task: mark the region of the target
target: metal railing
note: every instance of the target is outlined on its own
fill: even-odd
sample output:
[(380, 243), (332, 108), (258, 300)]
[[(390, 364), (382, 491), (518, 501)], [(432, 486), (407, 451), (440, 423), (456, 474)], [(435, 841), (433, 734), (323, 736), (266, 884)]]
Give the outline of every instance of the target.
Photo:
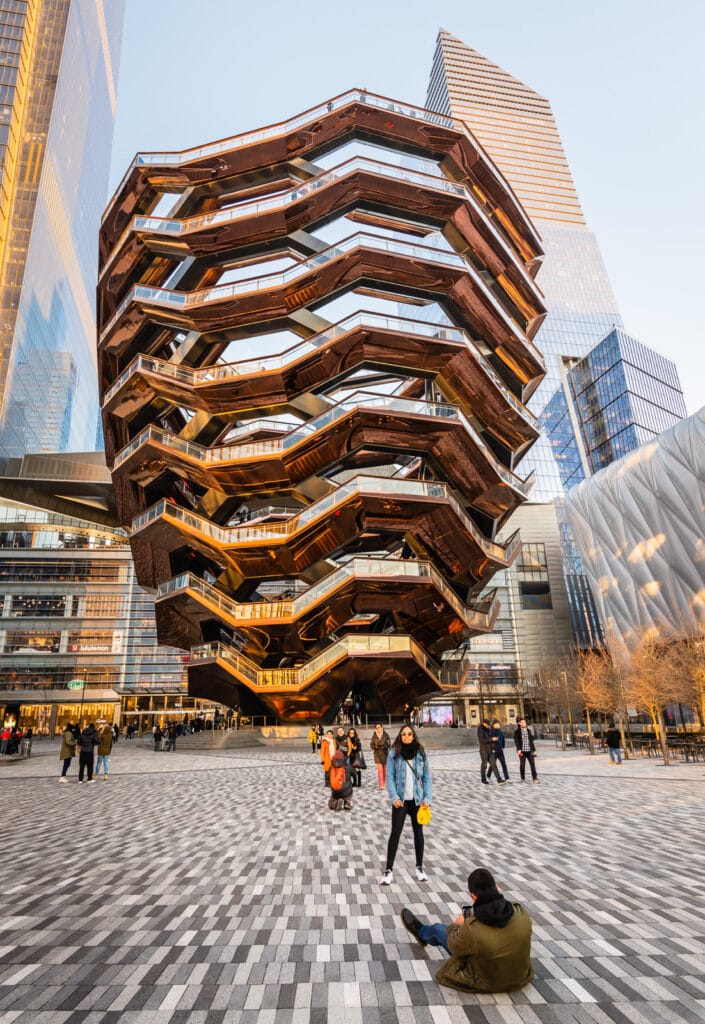
[(507, 312), (480, 275), (466, 258), (457, 253), (388, 238), (365, 232), (358, 232), (281, 272), (257, 276), (190, 292), (179, 292), (160, 287), (139, 284), (132, 287), (100, 334), (101, 340), (107, 337), (130, 304), (137, 302), (185, 311), (212, 302), (220, 302), (239, 295), (263, 291), (270, 292), (274, 289), (293, 282), (324, 265), (356, 249), (364, 249), (388, 253), (461, 269), (467, 274), (506, 327), (537, 359), (543, 366), (541, 354), (524, 330)]
[(191, 665), (203, 661), (221, 660), (239, 678), (257, 688), (302, 689), (335, 664), (349, 657), (360, 657), (400, 653), (409, 653), (435, 682), (441, 687), (439, 665), (424, 652), (416, 642), (408, 636), (364, 635), (352, 635), (343, 638), (303, 665), (297, 668), (261, 669), (254, 663), (220, 642), (201, 645), (191, 649)]
[(376, 580), (401, 577), (422, 579), (427, 577), (455, 614), (470, 627), (479, 630), (490, 630), (491, 613), (470, 608), (462, 602), (437, 570), (428, 562), (386, 558), (354, 558), (302, 592), (292, 599), (254, 602), (236, 602), (221, 591), (192, 574), (186, 573), (160, 585), (157, 592), (157, 601), (162, 601), (179, 592), (188, 591), (197, 595), (228, 618), (238, 622), (277, 619), (294, 620), (308, 609), (325, 599), (354, 579), (370, 578)]
[[(397, 496), (403, 498), (426, 497), (446, 502), (460, 521), (464, 529), (487, 557), (508, 566), (521, 544), (520, 540), (512, 548), (513, 540), (505, 547), (486, 538), (444, 484), (437, 482), (358, 476), (283, 522), (223, 528), (167, 500), (162, 500), (133, 519), (132, 534), (137, 533), (161, 517), (170, 517), (202, 536), (210, 539), (221, 547), (261, 544), (268, 541), (280, 540), (284, 541), (314, 521), (328, 514), (355, 495), (380, 495), (386, 498)], [(508, 550), (512, 552), (511, 557), (507, 557)]]
[(386, 412), (455, 420), (459, 422), (470, 439), (499, 478), (516, 493), (526, 497), (533, 482), (533, 473), (524, 481), (504, 466), (460, 410), (453, 405), (365, 392), (356, 392), (304, 424), (289, 425), (275, 420), (253, 420), (231, 432), (230, 438), (239, 433), (251, 433), (260, 429), (277, 430), (286, 436), (261, 440), (245, 444), (210, 447), (204, 447), (154, 425), (147, 427), (115, 455), (114, 468), (118, 468), (139, 449), (150, 442), (158, 444), (172, 452), (177, 452), (204, 466), (278, 458), (338, 421), (361, 409), (373, 409)]
[(178, 381), (192, 387), (213, 382), (225, 381), (280, 370), (359, 328), (380, 329), (464, 345), (472, 357), (501, 392), (506, 401), (532, 426), (537, 418), (510, 391), (472, 339), (463, 330), (432, 323), (382, 315), (366, 311), (360, 311), (345, 318), (332, 326), (278, 354), (232, 363), (211, 365), (197, 368), (187, 367), (154, 357), (139, 354), (134, 358), (105, 394), (104, 404), (108, 403), (131, 378), (141, 372), (151, 373)]

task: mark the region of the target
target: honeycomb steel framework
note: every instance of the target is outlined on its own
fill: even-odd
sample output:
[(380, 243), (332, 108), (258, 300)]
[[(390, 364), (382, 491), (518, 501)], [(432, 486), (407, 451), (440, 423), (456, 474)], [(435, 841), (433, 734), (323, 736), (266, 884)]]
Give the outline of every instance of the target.
[(534, 278), (542, 255), (536, 234), (505, 181), (461, 123), (361, 91), (352, 91), (281, 124), (182, 153), (138, 154), (105, 213), (100, 237), (99, 364), (107, 458), (112, 471), (120, 520), (129, 528), (139, 582), (157, 591), (159, 641), (190, 649), (190, 692), (289, 719), (329, 714), (350, 690), (366, 691), (368, 706), (389, 711), (463, 684), (461, 644), (472, 633), (492, 630), (496, 604), (476, 597), (497, 570), (510, 564), (520, 548), (517, 536), (499, 544), (496, 533), (527, 494), (529, 483), (516, 475), (516, 463), (538, 436), (535, 421), (524, 405), (544, 375), (541, 357), (532, 340), (545, 314)]

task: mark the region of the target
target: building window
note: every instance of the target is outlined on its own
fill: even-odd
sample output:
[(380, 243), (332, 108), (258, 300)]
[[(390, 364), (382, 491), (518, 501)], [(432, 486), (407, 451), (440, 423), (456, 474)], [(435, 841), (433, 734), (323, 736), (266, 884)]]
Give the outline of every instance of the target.
[(66, 609), (66, 596), (38, 595), (13, 595), (10, 617), (45, 617), (54, 616), (63, 617)]
[(549, 582), (519, 581), (519, 587), (521, 607), (527, 610), (548, 610), (552, 608), (552, 602)]
[(547, 566), (545, 547), (544, 543), (523, 543), (520, 557), (519, 568), (523, 570), (546, 570)]
[(31, 631), (7, 631), (4, 653), (26, 653), (30, 654), (45, 653), (58, 653), (60, 646), (61, 632)]

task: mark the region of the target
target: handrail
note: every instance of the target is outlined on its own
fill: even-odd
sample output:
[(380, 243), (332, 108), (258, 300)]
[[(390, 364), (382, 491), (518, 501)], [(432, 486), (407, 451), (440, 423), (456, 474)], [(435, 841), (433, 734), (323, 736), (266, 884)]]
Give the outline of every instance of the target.
[(244, 148), (255, 143), (279, 137), (335, 111), (355, 103), (363, 103), (386, 111), (454, 130), (469, 140), (486, 161), (489, 169), (504, 188), (518, 213), (533, 237), (537, 237), (535, 228), (508, 184), (507, 180), (463, 121), (417, 106), (401, 103), (391, 98), (368, 92), (363, 89), (351, 89), (293, 117), (266, 127), (249, 131), (202, 146), (176, 152), (137, 153), (130, 164), (119, 185), (110, 199), (101, 219), (102, 224), (112, 210), (116, 200), (123, 190), (134, 168), (146, 165), (180, 165), (203, 159), (209, 156)]
[(223, 209), (182, 219), (149, 215), (134, 215), (112, 251), (111, 257), (101, 269), (101, 278), (107, 271), (129, 235), (136, 232), (146, 232), (174, 237), (192, 233), (214, 225), (230, 223), (276, 209), (282, 209), (357, 171), (363, 171), (455, 195), (463, 198), (481, 218), (532, 292), (536, 286), (516, 251), (512, 248), (487, 214), (483, 206), (465, 185), (450, 180), (443, 175), (411, 170), (364, 156), (355, 156), (303, 182), (297, 183), (284, 193), (262, 199), (247, 200)]
[(240, 678), (257, 687), (271, 687), (293, 689), (301, 689), (336, 662), (347, 656), (360, 656), (380, 654), (409, 652), (440, 688), (440, 667), (411, 637), (402, 635), (376, 635), (354, 634), (337, 641), (321, 653), (298, 668), (270, 669), (261, 669), (255, 663), (239, 654), (227, 645), (217, 641), (191, 648), (191, 663), (217, 659), (226, 662)]
[(172, 306), (184, 311), (211, 302), (217, 302), (242, 294), (265, 291), (287, 284), (355, 249), (365, 248), (459, 268), (466, 272), (512, 334), (543, 364), (541, 353), (517, 322), (513, 320), (480, 275), (466, 258), (458, 253), (401, 241), (365, 232), (357, 232), (281, 272), (258, 276), (190, 292), (181, 292), (159, 287), (137, 284), (130, 289), (100, 334), (101, 340), (108, 336), (129, 305), (135, 301), (166, 307)]
[(367, 494), (413, 498), (419, 496), (444, 500), (461, 522), (464, 529), (488, 558), (506, 565), (510, 564), (503, 546), (486, 538), (445, 485), (439, 482), (373, 477), (359, 475), (310, 505), (299, 513), (282, 522), (248, 526), (221, 527), (194, 513), (163, 499), (133, 519), (131, 533), (137, 533), (162, 516), (173, 518), (223, 547), (246, 544), (261, 544), (266, 541), (285, 540), (315, 520), (329, 513), (355, 495)]
[(457, 420), (497, 475), (509, 488), (523, 496), (527, 495), (531, 480), (523, 481), (503, 465), (461, 411), (452, 405), (364, 392), (357, 392), (310, 420), (293, 426), (276, 421), (251, 421), (238, 430), (249, 433), (272, 424), (286, 436), (243, 444), (207, 447), (185, 440), (178, 435), (151, 424), (116, 454), (113, 468), (117, 469), (141, 447), (152, 441), (207, 466), (256, 459), (279, 458), (335, 422), (358, 410), (371, 408), (404, 414)]
[(228, 617), (239, 622), (267, 619), (296, 619), (308, 608), (312, 607), (352, 580), (370, 577), (377, 579), (400, 577), (429, 578), (454, 613), (469, 626), (479, 630), (491, 628), (488, 613), (471, 608), (462, 602), (437, 570), (429, 562), (386, 558), (356, 558), (336, 569), (292, 599), (254, 602), (237, 602), (200, 578), (187, 572), (159, 585), (156, 601), (161, 601), (178, 592), (187, 590), (197, 594)]
[(106, 393), (104, 399), (105, 406), (131, 377), (141, 371), (175, 379), (191, 386), (249, 376), (256, 373), (271, 372), (290, 366), (296, 361), (360, 327), (384, 329), (458, 343), (465, 346), (511, 405), (527, 421), (535, 424), (536, 416), (514, 396), (468, 334), (460, 328), (373, 313), (368, 311), (359, 311), (279, 354), (232, 363), (218, 364), (197, 368), (187, 367), (151, 356), (139, 355), (132, 360)]

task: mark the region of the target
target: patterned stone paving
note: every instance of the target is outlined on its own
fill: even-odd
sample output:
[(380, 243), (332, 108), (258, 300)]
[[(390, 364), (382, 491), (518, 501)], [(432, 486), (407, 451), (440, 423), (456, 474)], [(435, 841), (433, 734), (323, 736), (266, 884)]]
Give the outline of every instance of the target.
[[(431, 751), (435, 815), (427, 831), (426, 884), (415, 881), (411, 831), (403, 835), (392, 887), (379, 887), (389, 822), (388, 803), (368, 771), (350, 814), (331, 814), (316, 758), (305, 747), (159, 753), (121, 741), (112, 757), (110, 781), (81, 786), (58, 784), (56, 753), (0, 768), (3, 795), (0, 946), (0, 1021), (4, 1024), (309, 1024), (555, 1024), (659, 1024), (663, 1022), (705, 1022), (705, 857), (703, 818), (705, 766), (639, 762), (612, 769), (604, 756), (561, 752), (539, 743), (542, 785), (480, 786), (476, 750)], [(470, 867), (490, 866), (507, 896), (524, 901), (534, 918), (535, 983), (518, 993), (482, 997), (439, 988), (432, 977), (442, 953), (413, 944), (398, 919), (405, 904), (426, 920), (450, 919), (466, 899), (465, 880)]]

